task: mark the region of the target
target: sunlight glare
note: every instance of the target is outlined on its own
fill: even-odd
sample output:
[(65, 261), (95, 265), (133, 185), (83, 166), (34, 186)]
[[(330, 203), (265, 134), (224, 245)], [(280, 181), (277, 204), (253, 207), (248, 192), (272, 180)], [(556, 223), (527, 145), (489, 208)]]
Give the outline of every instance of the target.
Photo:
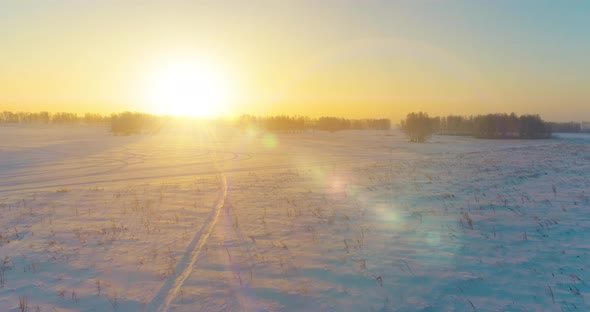
[(196, 60), (177, 60), (165, 64), (155, 71), (149, 82), (147, 93), (147, 100), (151, 109), (155, 114), (180, 116), (201, 117), (207, 118), (220, 116), (228, 113), (231, 90), (229, 80), (220, 69), (207, 62), (200, 62)]

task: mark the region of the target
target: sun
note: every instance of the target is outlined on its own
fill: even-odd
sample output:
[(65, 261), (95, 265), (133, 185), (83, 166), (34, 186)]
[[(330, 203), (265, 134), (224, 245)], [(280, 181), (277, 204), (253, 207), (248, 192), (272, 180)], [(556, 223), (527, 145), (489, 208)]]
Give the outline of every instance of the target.
[(232, 95), (229, 80), (222, 72), (220, 68), (216, 68), (212, 63), (195, 60), (174, 60), (161, 65), (152, 75), (148, 84), (147, 99), (151, 111), (156, 114), (207, 118), (220, 116), (227, 113), (229, 102)]

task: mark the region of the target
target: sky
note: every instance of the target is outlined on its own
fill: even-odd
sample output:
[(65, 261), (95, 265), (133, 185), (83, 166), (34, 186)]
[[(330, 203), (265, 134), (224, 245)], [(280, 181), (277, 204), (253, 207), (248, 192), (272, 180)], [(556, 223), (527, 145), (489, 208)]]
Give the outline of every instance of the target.
[[(186, 112), (230, 116), (279, 114), (360, 118), (379, 117), (398, 119), (413, 111), (426, 111), (431, 115), (497, 113), (534, 113), (549, 121), (590, 120), (590, 17), (590, 1), (392, 1), (349, 0), (245, 1), (58, 1), (0, 0), (0, 110), (93, 112), (106, 113), (128, 110), (160, 113), (173, 106), (184, 106)], [(183, 65), (193, 61), (207, 68), (197, 79), (190, 80), (192, 91), (210, 94), (206, 98), (192, 97), (182, 90), (161, 87), (182, 84), (177, 77), (185, 74), (164, 74), (167, 64)], [(221, 81), (217, 86), (203, 80)], [(161, 90), (156, 101), (153, 90)], [(178, 99), (186, 94), (187, 100)]]

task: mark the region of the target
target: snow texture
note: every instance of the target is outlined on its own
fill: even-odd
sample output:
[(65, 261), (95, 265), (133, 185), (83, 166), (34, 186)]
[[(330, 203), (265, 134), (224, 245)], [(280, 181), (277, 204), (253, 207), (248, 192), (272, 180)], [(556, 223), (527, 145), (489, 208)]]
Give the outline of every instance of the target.
[(555, 139), (530, 141), (486, 140), (458, 137), (435, 137), (427, 144), (410, 144), (397, 130), (287, 133), (276, 134), (200, 126), (165, 131), (159, 134), (122, 137), (108, 135), (104, 128), (64, 126), (0, 126), (0, 311), (590, 311), (590, 135), (560, 135)]

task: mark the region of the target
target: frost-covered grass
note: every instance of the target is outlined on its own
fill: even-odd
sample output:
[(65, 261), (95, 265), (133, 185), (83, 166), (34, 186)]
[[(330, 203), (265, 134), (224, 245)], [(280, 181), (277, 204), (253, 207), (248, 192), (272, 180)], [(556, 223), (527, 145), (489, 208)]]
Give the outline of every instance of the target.
[(186, 129), (149, 136), (109, 137), (102, 129), (62, 127), (0, 127), (0, 311), (336, 311), (584, 311), (589, 309), (590, 157), (590, 136), (577, 135), (542, 141), (499, 141), (437, 136), (430, 144), (408, 144), (397, 131), (286, 134), (240, 133), (227, 129)]

